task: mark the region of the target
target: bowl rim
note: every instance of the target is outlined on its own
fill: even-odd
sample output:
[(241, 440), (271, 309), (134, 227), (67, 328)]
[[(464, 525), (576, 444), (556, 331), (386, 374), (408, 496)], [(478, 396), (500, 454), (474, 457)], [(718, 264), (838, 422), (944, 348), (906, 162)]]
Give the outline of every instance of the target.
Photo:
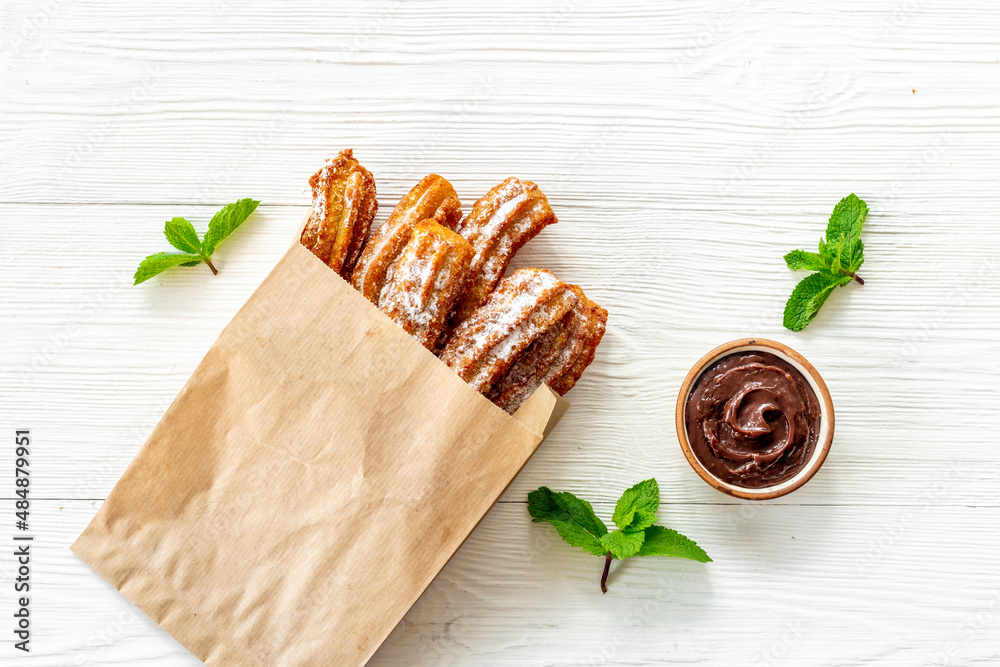
[[(785, 344), (773, 340), (757, 337), (733, 340), (716, 347), (699, 359), (688, 372), (681, 385), (678, 395), (675, 414), (675, 425), (680, 446), (689, 464), (704, 481), (719, 491), (738, 498), (753, 500), (766, 500), (784, 496), (801, 487), (813, 477), (827, 458), (833, 441), (835, 419), (833, 403), (828, 387), (815, 367), (799, 353)], [(708, 471), (691, 449), (686, 430), (685, 413), (688, 398), (695, 382), (709, 366), (724, 357), (742, 351), (758, 350), (775, 353), (801, 371), (821, 401), (821, 442), (807, 465), (792, 478), (775, 485), (755, 489), (742, 487), (723, 481)]]

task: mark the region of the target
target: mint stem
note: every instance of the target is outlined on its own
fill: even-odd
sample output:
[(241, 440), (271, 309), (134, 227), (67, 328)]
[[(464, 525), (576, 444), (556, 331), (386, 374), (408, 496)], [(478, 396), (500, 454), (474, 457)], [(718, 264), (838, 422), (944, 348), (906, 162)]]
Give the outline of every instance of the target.
[(839, 269), (839, 273), (843, 275), (849, 276), (857, 282), (863, 286), (866, 282), (859, 276), (849, 271), (843, 269)]
[(209, 258), (205, 258), (205, 262), (211, 270), (215, 276), (216, 275), (218, 274), (218, 270), (214, 266)]
[(609, 573), (611, 563), (613, 558), (612, 554), (609, 551), (606, 555), (606, 559), (604, 567), (603, 574), (601, 580), (601, 587), (602, 593), (606, 594), (607, 590), (606, 584)]

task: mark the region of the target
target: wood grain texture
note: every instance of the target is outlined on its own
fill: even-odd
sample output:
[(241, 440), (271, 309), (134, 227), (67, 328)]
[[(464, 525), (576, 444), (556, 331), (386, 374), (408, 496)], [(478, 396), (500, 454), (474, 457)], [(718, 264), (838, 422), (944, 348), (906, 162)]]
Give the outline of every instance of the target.
[[(677, 559), (646, 558), (613, 565), (607, 596), (599, 592), (602, 560), (566, 546), (549, 526), (530, 523), (523, 503), (499, 503), (374, 656), (371, 665), (602, 665), (639, 664), (752, 665), (935, 664), (936, 655), (952, 653), (954, 664), (993, 664), (996, 654), (996, 627), (1000, 620), (1000, 579), (993, 573), (995, 536), (981, 527), (1000, 521), (1000, 509), (932, 506), (921, 512), (901, 508), (894, 516), (855, 506), (698, 505), (672, 506), (661, 513), (666, 521), (708, 545), (716, 561), (707, 566)], [(155, 667), (192, 667), (200, 663), (65, 548), (95, 514), (99, 501), (38, 501), (34, 507), (37, 532), (36, 652), (22, 664), (49, 667), (72, 665), (147, 665)], [(946, 535), (948, 547), (929, 548), (928, 535)], [(600, 502), (595, 510), (609, 517), (614, 505)], [(887, 538), (888, 519), (895, 525)]]
[[(155, 4), (10, 0), (0, 22), (0, 426), (32, 429), (37, 558), (36, 652), (12, 664), (180, 667), (198, 662), (71, 555), (68, 549), (214, 339), (281, 255), (308, 207), (307, 178), (325, 158), (348, 146), (377, 178), (382, 221), (398, 199), (425, 173), (438, 172), (453, 181), (466, 208), (492, 185), (512, 174), (533, 180), (546, 192), (560, 220), (525, 247), (513, 266), (543, 266), (583, 288), (610, 311), (609, 329), (595, 363), (568, 397), (574, 406), (491, 513), (372, 661), (376, 665), (990, 665), (1000, 662), (1000, 580), (995, 575), (1000, 457), (995, 430), (1000, 373), (1000, 238), (998, 221), (1000, 6), (982, 1), (674, 2), (513, 1), (499, 8), (461, 2), (180, 0)], [(673, 403), (683, 374), (711, 346), (746, 335), (777, 338), (803, 353), (822, 372), (834, 396), (838, 426), (831, 456), (814, 481), (788, 497), (762, 504), (742, 503), (709, 489), (686, 465), (673, 432)], [(524, 494), (543, 484), (589, 497), (606, 517), (622, 488), (655, 474), (664, 494), (663, 520), (699, 541), (717, 561), (708, 565), (652, 559), (617, 567), (607, 597), (597, 591), (600, 564), (526, 521)], [(783, 267), (782, 253), (816, 244), (833, 203), (852, 190), (868, 202), (866, 285), (839, 289), (809, 330), (794, 335), (779, 326), (783, 302), (799, 277)], [(167, 249), (161, 223), (182, 214), (202, 230), (217, 206), (247, 195), (264, 200), (257, 215), (218, 250), (216, 278), (204, 267), (177, 270), (132, 289), (131, 272), (145, 254)], [(10, 586), (1, 585), (0, 614), (12, 608)], [(10, 471), (13, 452), (2, 447), (0, 466)], [(0, 500), (9, 508), (13, 487), (2, 486)], [(3, 636), (0, 664), (14, 654)], [(12, 561), (3, 555), (0, 570), (7, 582)]]

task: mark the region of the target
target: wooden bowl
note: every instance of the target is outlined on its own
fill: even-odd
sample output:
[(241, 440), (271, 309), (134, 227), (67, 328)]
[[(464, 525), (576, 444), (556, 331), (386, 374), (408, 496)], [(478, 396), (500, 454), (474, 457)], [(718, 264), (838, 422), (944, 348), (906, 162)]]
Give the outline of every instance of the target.
[[(697, 362), (687, 374), (682, 384), (677, 398), (675, 420), (677, 435), (682, 450), (689, 464), (704, 481), (721, 492), (743, 499), (760, 500), (772, 499), (788, 494), (802, 486), (811, 479), (824, 462), (830, 450), (834, 432), (834, 407), (828, 388), (818, 371), (801, 355), (786, 345), (775, 341), (759, 338), (736, 340), (723, 344), (709, 352)], [(757, 488), (748, 488), (734, 485), (720, 479), (707, 470), (691, 449), (686, 430), (685, 417), (686, 404), (696, 381), (709, 366), (725, 356), (743, 351), (760, 351), (769, 352), (786, 361), (800, 371), (821, 402), (821, 418), (817, 446), (806, 466), (793, 477), (775, 485)]]

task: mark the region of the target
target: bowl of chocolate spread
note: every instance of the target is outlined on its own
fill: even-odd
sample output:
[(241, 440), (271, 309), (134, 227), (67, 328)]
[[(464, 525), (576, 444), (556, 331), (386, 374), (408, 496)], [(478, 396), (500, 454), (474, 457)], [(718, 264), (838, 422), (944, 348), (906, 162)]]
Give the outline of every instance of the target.
[(816, 369), (801, 355), (781, 343), (759, 338), (731, 341), (709, 352), (687, 374), (678, 396), (676, 412), (676, 428), (681, 447), (690, 465), (711, 486), (732, 496), (750, 499), (768, 499), (785, 495), (805, 484), (822, 465), (830, 449), (834, 430), (834, 410), (828, 388)]

